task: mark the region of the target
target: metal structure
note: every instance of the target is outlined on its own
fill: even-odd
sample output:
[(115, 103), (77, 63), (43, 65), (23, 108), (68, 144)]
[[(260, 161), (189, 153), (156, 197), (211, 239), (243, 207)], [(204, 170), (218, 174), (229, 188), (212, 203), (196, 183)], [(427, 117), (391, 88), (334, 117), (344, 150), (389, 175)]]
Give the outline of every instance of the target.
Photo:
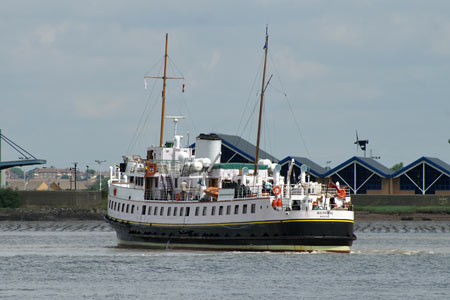
[[(1, 133), (0, 129), (0, 170), (21, 166), (25, 166), (41, 164), (46, 164), (46, 160), (36, 158), (35, 156), (21, 147)], [(9, 145), (20, 154), (19, 160), (9, 161), (1, 161), (1, 148), (2, 140)], [(1, 171), (0, 173), (0, 183), (1, 181)]]

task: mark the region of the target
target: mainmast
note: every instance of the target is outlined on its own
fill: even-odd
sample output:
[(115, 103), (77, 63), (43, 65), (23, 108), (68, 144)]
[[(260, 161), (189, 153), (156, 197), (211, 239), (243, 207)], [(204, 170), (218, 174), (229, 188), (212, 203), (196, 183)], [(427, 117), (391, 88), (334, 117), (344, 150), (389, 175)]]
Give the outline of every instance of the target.
[(165, 98), (166, 92), (165, 94), (166, 86), (166, 79), (167, 65), (167, 61), (168, 41), (168, 33), (166, 33), (165, 53), (164, 58), (164, 69), (163, 82), (162, 101), (161, 123), (160, 136), (160, 147), (162, 147), (163, 143), (164, 121), (165, 107)]
[(168, 33), (166, 33), (165, 51), (164, 60), (164, 72), (163, 77), (148, 76), (144, 76), (144, 78), (152, 78), (163, 79), (162, 101), (162, 103), (161, 122), (160, 137), (160, 147), (164, 146), (163, 145), (164, 122), (165, 116), (165, 107), (166, 87), (166, 79), (185, 79), (182, 77), (167, 77), (167, 68), (168, 48)]
[(258, 125), (257, 140), (256, 149), (255, 160), (254, 171), (254, 175), (256, 176), (258, 172), (258, 160), (260, 144), (260, 140), (261, 124), (262, 120), (263, 102), (264, 100), (265, 82), (266, 67), (268, 48), (268, 29), (266, 26), (266, 35), (264, 49), (265, 49), (265, 53), (264, 64), (262, 82), (261, 94), (260, 103), (259, 118)]

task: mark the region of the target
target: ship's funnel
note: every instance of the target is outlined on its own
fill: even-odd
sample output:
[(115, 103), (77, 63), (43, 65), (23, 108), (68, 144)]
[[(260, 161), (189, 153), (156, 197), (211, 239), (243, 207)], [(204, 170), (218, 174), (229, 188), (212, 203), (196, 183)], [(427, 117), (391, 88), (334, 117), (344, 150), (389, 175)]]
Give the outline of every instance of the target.
[(216, 162), (220, 162), (220, 156), (217, 160), (218, 155), (220, 155), (221, 151), (221, 139), (218, 135), (214, 134), (201, 134), (196, 138), (195, 151), (195, 156), (197, 159), (202, 158), (208, 158), (213, 163), (217, 158)]

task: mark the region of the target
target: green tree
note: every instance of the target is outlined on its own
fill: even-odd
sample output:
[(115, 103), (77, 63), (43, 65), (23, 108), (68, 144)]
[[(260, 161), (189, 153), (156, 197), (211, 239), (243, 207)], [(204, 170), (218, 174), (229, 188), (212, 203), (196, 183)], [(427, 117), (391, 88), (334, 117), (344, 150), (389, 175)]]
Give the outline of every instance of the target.
[(16, 208), (21, 206), (21, 199), (19, 193), (9, 188), (5, 188), (7, 189), (0, 189), (0, 207)]
[(399, 162), (401, 163), (398, 163), (391, 167), (391, 170), (395, 172), (401, 170), (399, 169), (403, 168), (403, 162)]
[(14, 167), (10, 169), (11, 173), (15, 174), (17, 177), (22, 178), (23, 178), (24, 174), (23, 170), (22, 169), (17, 167)]

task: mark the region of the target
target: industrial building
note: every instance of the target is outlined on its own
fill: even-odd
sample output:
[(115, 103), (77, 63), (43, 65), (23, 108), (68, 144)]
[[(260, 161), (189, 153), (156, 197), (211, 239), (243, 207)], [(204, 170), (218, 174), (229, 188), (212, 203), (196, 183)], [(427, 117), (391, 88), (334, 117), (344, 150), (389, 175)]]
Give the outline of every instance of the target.
[[(372, 158), (354, 156), (333, 168), (325, 168), (305, 157), (293, 156), (288, 156), (280, 160), (261, 149), (258, 157), (280, 163), (281, 169), (281, 174), (286, 176), (290, 162), (294, 161), (294, 167), (291, 176), (291, 182), (296, 182), (300, 173), (300, 167), (304, 164), (308, 166), (307, 174), (311, 180), (325, 183), (338, 181), (342, 185), (348, 186), (351, 194), (382, 194), (387, 195), (406, 194), (450, 194), (450, 165), (437, 158), (427, 157), (422, 157), (395, 172)], [(217, 134), (222, 140), (222, 153), (221, 162), (254, 163), (254, 155), (256, 147), (251, 143), (238, 136), (222, 134)]]

